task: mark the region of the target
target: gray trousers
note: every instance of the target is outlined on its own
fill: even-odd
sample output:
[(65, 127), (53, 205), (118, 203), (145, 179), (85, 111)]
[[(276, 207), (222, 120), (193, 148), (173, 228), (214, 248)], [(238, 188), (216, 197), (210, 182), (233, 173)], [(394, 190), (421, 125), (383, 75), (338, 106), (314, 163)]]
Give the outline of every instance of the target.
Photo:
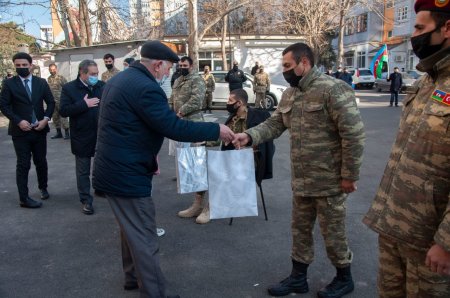
[(165, 280), (160, 267), (158, 237), (156, 233), (155, 214), (155, 208), (151, 197), (133, 198), (125, 198), (108, 195), (106, 195), (120, 228), (121, 238), (123, 270), (125, 275), (125, 283), (132, 283), (137, 281), (139, 286), (141, 298), (165, 298)]
[(75, 156), (76, 164), (76, 169), (77, 187), (79, 194), (80, 200), (83, 204), (86, 203), (93, 203), (93, 198), (90, 192), (90, 188), (91, 183), (90, 179), (91, 167), (91, 157), (83, 157)]

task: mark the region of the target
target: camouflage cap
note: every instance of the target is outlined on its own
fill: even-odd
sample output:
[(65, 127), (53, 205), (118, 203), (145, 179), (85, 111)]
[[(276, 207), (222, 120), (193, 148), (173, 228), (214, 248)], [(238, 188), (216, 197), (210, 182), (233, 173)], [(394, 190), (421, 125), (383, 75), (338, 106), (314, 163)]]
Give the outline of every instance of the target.
[(450, 0), (417, 0), (414, 7), (417, 14), (420, 11), (432, 11), (439, 12), (450, 13)]

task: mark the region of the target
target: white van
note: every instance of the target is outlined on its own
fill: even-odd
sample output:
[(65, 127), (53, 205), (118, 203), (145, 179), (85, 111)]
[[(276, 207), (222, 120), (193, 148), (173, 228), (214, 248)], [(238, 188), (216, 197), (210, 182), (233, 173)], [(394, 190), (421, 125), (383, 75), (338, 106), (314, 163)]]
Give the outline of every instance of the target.
[(375, 79), (373, 74), (371, 70), (367, 68), (358, 68), (354, 69), (348, 69), (349, 73), (352, 75), (353, 81), (354, 86), (355, 84), (355, 89), (360, 89), (363, 87), (365, 87), (369, 89), (372, 89), (375, 83)]

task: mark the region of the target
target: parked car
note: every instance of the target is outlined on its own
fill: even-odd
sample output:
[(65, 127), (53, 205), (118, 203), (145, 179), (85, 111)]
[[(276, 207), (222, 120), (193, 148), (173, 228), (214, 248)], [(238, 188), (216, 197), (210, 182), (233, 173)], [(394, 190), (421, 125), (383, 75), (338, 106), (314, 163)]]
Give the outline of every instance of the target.
[[(225, 107), (229, 96), (229, 88), (228, 84), (225, 80), (225, 77), (228, 71), (212, 71), (211, 73), (214, 75), (216, 84), (215, 91), (213, 94), (213, 107), (217, 106)], [(281, 98), (282, 94), (287, 87), (280, 85), (274, 84), (270, 84), (270, 91), (266, 95), (266, 109), (270, 110), (277, 106)], [(255, 101), (255, 95), (253, 91), (253, 85), (254, 79), (252, 75), (248, 73), (244, 72), (246, 77), (247, 77), (247, 81), (243, 83), (243, 88), (247, 93), (249, 98), (247, 103), (250, 105), (254, 105)]]
[[(402, 87), (400, 91), (400, 92), (404, 92), (407, 88), (412, 86), (416, 80), (416, 79), (409, 74), (405, 72), (401, 72), (402, 78)], [(386, 78), (382, 78), (380, 79), (376, 79), (375, 83), (375, 87), (378, 92), (387, 91), (385, 92), (390, 92), (390, 88), (391, 82), (388, 82)]]
[(366, 87), (370, 89), (372, 89), (375, 83), (375, 79), (373, 74), (371, 70), (367, 68), (358, 68), (354, 69), (349, 69), (348, 71), (352, 74), (353, 82), (355, 89), (361, 89), (362, 87)]
[(422, 73), (417, 72), (419, 71), (413, 70), (409, 70), (405, 72), (407, 73), (413, 78), (417, 80), (418, 79), (424, 74)]

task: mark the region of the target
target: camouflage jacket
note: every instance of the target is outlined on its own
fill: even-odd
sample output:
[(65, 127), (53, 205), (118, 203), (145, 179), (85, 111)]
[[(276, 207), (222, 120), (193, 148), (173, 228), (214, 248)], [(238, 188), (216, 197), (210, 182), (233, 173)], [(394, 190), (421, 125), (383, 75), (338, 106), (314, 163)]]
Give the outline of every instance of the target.
[(58, 74), (54, 75), (50, 75), (47, 80), (52, 93), (56, 102), (59, 102), (61, 94), (62, 86), (67, 83), (67, 80), (62, 76)]
[(246, 131), (251, 137), (254, 145), (279, 137), (287, 128), (290, 133), (292, 186), (293, 194), (299, 196), (330, 196), (342, 193), (340, 182), (344, 179), (355, 181), (359, 179), (359, 171), (361, 166), (365, 136), (363, 123), (356, 105), (354, 91), (344, 82), (321, 73), (317, 68), (313, 67), (300, 82), (298, 87), (286, 89), (276, 110), (271, 117), (261, 124)]
[(176, 113), (180, 112), (184, 115), (182, 119), (197, 121), (203, 121), (203, 116), (201, 112), (206, 90), (205, 81), (197, 74), (192, 73), (186, 76), (180, 76), (175, 82), (173, 86), (171, 96), (169, 100), (169, 104)]
[(257, 92), (262, 93), (270, 90), (270, 79), (268, 74), (264, 72), (263, 73), (259, 73), (259, 72), (255, 74), (254, 79), (254, 91)]
[(441, 245), (446, 251), (450, 252), (450, 100), (450, 48), (445, 51), (441, 51), (421, 61), (417, 67), (418, 70), (434, 73), (435, 81), (427, 74), (417, 81), (414, 87), (407, 91), (408, 95), (404, 102), (404, 108), (396, 140), (394, 144), (378, 190), (373, 203), (364, 219), (364, 223), (377, 232), (398, 241), (401, 241), (416, 249), (426, 251), (435, 243)]
[(110, 79), (115, 75), (120, 72), (115, 66), (110, 70), (108, 70), (102, 73), (101, 78), (101, 79), (103, 82), (107, 82)]
[(213, 75), (214, 74), (209, 73), (207, 74), (203, 74), (203, 78), (205, 82), (206, 86), (206, 92), (210, 92), (211, 93), (215, 91), (215, 79)]

